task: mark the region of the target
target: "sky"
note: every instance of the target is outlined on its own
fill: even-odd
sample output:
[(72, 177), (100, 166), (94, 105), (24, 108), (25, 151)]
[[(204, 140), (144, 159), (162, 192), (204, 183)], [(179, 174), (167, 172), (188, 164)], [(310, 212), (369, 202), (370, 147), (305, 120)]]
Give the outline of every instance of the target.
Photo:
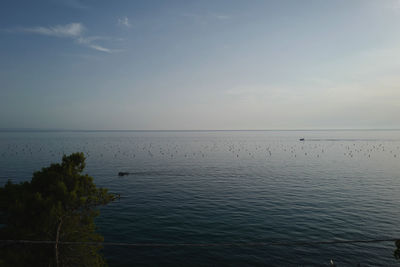
[(2, 0), (0, 7), (0, 128), (70, 129), (101, 130), (166, 130), (291, 129), (376, 129), (400, 128), (400, 0), (228, 0), (177, 1), (173, 0), (36, 0)]

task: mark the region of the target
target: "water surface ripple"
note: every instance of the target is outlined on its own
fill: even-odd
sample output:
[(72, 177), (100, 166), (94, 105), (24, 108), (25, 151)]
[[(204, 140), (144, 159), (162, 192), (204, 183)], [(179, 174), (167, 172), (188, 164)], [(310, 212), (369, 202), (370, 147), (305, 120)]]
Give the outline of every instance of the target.
[[(0, 183), (4, 184), (9, 179), (16, 181), (30, 180), (32, 172), (61, 159), (62, 155), (82, 150), (87, 156), (87, 173), (94, 177), (97, 184), (121, 195), (121, 199), (101, 209), (101, 215), (97, 220), (98, 229), (108, 242), (151, 243), (234, 243), (322, 241), (348, 239), (399, 238), (398, 222), (400, 211), (400, 131), (245, 131), (235, 132), (223, 131), (218, 132), (48, 132), (0, 133)], [(111, 266), (159, 266), (163, 265), (206, 266), (215, 265), (238, 266), (327, 266), (331, 258), (341, 266), (355, 266), (360, 263), (364, 266), (393, 266), (397, 264), (393, 257), (394, 243), (341, 244), (289, 247), (276, 246), (182, 247), (105, 247), (104, 252)], [(119, 171), (130, 172), (125, 176), (118, 176)], [(302, 137), (306, 138), (304, 142), (298, 140)]]

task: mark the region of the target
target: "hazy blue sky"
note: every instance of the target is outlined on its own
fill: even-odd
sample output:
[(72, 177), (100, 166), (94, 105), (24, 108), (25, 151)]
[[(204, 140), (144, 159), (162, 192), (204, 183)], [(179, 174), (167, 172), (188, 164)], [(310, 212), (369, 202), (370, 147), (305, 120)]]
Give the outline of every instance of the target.
[(326, 128), (400, 128), (400, 0), (279, 0), (271, 1), (241, 0), (219, 1), (117, 0), (113, 1), (79, 0), (2, 0), (0, 6), (0, 128), (126, 129), (291, 129)]

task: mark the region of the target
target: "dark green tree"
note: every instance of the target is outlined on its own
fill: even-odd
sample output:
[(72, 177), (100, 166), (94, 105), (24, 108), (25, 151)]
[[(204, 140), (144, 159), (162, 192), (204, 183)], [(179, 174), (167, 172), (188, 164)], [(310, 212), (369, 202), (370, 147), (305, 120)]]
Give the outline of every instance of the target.
[(8, 181), (4, 187), (0, 187), (0, 223), (4, 225), (0, 229), (0, 240), (25, 240), (54, 241), (54, 243), (37, 245), (5, 244), (0, 245), (0, 263), (9, 266), (105, 266), (106, 262), (100, 253), (101, 246), (96, 244), (62, 244), (62, 242), (103, 242), (103, 237), (96, 232), (94, 218), (100, 214), (96, 207), (107, 204), (115, 199), (115, 195), (108, 193), (107, 189), (97, 188), (92, 177), (82, 173), (85, 167), (85, 158), (83, 153), (75, 153), (68, 156), (64, 155), (61, 164), (52, 164), (48, 167), (34, 173), (31, 181), (17, 184)]
[(395, 242), (396, 248), (395, 252), (394, 250), (394, 255), (397, 260), (400, 260), (400, 240), (398, 240)]

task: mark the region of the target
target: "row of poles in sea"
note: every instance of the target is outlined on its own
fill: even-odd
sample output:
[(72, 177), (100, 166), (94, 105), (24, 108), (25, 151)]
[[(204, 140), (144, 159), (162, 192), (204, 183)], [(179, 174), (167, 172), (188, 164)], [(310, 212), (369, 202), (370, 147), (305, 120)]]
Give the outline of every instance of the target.
[(295, 158), (300, 157), (318, 158), (334, 154), (336, 157), (340, 155), (351, 158), (362, 157), (370, 158), (383, 155), (387, 157), (397, 158), (400, 153), (400, 143), (395, 141), (389, 142), (372, 142), (368, 141), (360, 142), (336, 141), (294, 142), (282, 142), (278, 141), (272, 142), (223, 141), (215, 142), (206, 142), (182, 143), (174, 141), (156, 142), (140, 142), (133, 140), (124, 140), (111, 142), (88, 141), (77, 143), (71, 142), (64, 142), (43, 144), (35, 143), (0, 143), (0, 157), (21, 156), (45, 156), (55, 157), (74, 152), (84, 152), (87, 158), (94, 157), (106, 159), (141, 158), (167, 158), (171, 159), (178, 158), (198, 159), (219, 156), (230, 156), (231, 158), (242, 159), (269, 158), (274, 156)]

